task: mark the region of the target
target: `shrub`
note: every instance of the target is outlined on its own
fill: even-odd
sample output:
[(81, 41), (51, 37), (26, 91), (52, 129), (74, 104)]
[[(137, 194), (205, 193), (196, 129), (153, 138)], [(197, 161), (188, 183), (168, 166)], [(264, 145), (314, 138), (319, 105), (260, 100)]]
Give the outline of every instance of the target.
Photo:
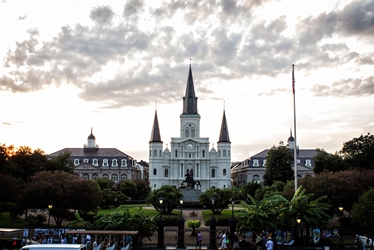
[(35, 215), (28, 215), (27, 220), (30, 226), (40, 226), (45, 222), (46, 222), (47, 219), (46, 218), (47, 216), (43, 214), (37, 214)]

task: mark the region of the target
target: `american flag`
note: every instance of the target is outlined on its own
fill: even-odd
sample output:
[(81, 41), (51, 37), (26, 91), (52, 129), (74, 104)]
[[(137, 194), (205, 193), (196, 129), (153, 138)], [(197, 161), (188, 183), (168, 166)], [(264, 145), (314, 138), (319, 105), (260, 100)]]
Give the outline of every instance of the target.
[(292, 89), (294, 95), (295, 93), (295, 85), (294, 70), (294, 64), (292, 64)]

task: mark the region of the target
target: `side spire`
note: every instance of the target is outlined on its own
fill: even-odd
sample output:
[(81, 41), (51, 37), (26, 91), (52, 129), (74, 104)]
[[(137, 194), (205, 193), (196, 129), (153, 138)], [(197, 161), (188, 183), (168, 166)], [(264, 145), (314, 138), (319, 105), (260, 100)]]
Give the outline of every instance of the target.
[(192, 72), (191, 65), (190, 65), (188, 78), (187, 83), (185, 96), (183, 98), (183, 114), (198, 114), (197, 107), (197, 97), (195, 96), (194, 85), (192, 74)]
[(229, 134), (226, 118), (225, 111), (224, 109), (223, 116), (221, 126), (220, 134), (219, 137), (219, 141), (217, 142), (230, 142)]
[(155, 110), (154, 122), (153, 123), (152, 131), (151, 135), (150, 142), (162, 142), (161, 139), (161, 137), (159, 127), (158, 119), (157, 114), (157, 110)]

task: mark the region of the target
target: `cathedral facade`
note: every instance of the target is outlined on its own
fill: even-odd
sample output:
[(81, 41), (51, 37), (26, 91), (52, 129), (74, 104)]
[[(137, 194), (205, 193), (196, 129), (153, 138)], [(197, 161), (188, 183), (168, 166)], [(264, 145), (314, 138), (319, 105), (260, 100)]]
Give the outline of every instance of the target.
[[(219, 137), (217, 144), (217, 148), (210, 148), (209, 138), (200, 136), (200, 115), (198, 112), (198, 99), (195, 94), (191, 65), (190, 65), (185, 95), (183, 98), (182, 114), (180, 116), (180, 136), (171, 138), (170, 149), (166, 146), (165, 150), (161, 137), (157, 114), (157, 109), (155, 113), (153, 125), (149, 146), (149, 179), (152, 190), (157, 189), (164, 185), (169, 185), (177, 187), (183, 186), (187, 188), (199, 189), (203, 192), (211, 188), (228, 188), (231, 184), (230, 172), (231, 158), (231, 146), (225, 112), (224, 110), (223, 113), (221, 128), (217, 133)], [(193, 181), (193, 185), (189, 185), (191, 178)]]

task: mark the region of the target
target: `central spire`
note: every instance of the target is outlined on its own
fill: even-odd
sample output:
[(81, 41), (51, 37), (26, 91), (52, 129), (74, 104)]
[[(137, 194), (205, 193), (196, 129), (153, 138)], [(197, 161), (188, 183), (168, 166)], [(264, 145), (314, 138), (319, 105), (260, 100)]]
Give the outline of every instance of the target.
[(197, 98), (195, 95), (193, 79), (192, 74), (191, 65), (190, 63), (189, 73), (187, 83), (185, 96), (183, 98), (183, 114), (198, 114), (197, 109)]

